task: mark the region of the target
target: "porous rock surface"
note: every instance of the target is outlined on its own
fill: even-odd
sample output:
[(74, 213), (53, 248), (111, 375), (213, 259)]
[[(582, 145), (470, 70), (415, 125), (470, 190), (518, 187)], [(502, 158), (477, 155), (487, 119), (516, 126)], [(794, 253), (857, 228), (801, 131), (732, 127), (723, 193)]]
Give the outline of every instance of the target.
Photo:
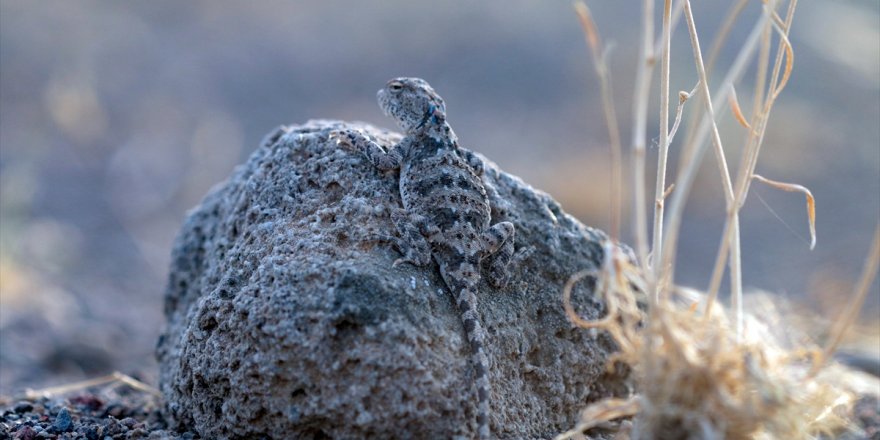
[[(344, 127), (361, 129), (384, 145), (394, 144), (401, 136), (366, 125), (329, 121), (313, 121), (291, 128), (276, 142), (266, 140), (226, 182), (213, 189), (189, 215), (175, 243), (166, 301), (167, 324), (157, 346), (161, 388), (166, 397), (166, 412), (178, 429), (194, 429), (206, 438), (473, 438), (476, 396), (468, 344), (459, 314), (434, 265), (421, 268), (405, 265), (391, 268), (398, 251), (375, 237), (394, 232), (388, 208), (400, 205), (396, 172), (381, 173), (359, 154), (336, 147), (328, 132)], [(562, 286), (573, 272), (596, 267), (602, 256), (603, 233), (584, 226), (562, 211), (554, 200), (486, 161), (485, 179), (507, 203), (505, 210), (493, 211), (493, 222), (510, 219), (516, 226), (517, 248), (533, 245), (535, 249), (506, 288), (497, 290), (484, 281), (477, 293), (479, 313), (487, 331), (493, 434), (500, 438), (548, 438), (574, 426), (580, 409), (588, 402), (626, 389), (624, 373), (605, 373), (606, 358), (614, 347), (607, 337), (573, 327), (565, 316), (561, 301)], [(581, 283), (572, 296), (582, 316), (595, 319), (603, 312), (588, 283)]]

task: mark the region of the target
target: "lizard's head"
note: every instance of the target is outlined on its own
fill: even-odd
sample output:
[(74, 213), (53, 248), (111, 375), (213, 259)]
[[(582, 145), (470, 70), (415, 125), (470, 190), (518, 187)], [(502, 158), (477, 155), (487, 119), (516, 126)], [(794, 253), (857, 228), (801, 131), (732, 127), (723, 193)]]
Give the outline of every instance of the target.
[(377, 94), (379, 104), (385, 114), (394, 118), (402, 129), (407, 132), (419, 129), (427, 124), (445, 121), (445, 104), (443, 100), (426, 81), (418, 78), (411, 78), (401, 77), (390, 80)]

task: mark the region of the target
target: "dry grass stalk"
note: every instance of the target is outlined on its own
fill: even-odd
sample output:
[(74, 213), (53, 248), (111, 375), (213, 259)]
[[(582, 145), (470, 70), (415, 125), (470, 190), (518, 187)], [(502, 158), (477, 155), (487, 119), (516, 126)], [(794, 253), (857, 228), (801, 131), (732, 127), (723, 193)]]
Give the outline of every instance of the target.
[[(774, 64), (769, 88), (772, 92), (765, 101), (762, 108), (758, 109), (758, 102), (756, 102), (756, 111), (754, 112), (752, 126), (758, 128), (749, 133), (745, 154), (748, 159), (743, 162), (747, 165), (741, 168), (738, 177), (737, 191), (738, 207), (742, 206), (748, 193), (751, 177), (754, 173), (769, 118), (770, 111), (783, 87), (787, 84), (793, 65), (793, 51), (787, 36), (793, 20), (793, 16), (797, 5), (797, 0), (790, 0), (785, 21), (781, 27), (777, 24), (773, 27), (781, 36), (780, 46)], [(786, 64), (782, 82), (778, 80), (782, 64), (783, 54), (785, 54)], [(769, 35), (765, 36), (769, 46)], [(770, 9), (776, 17), (775, 22), (778, 17), (775, 12)], [(765, 10), (769, 9), (765, 5)]]
[[(692, 140), (686, 140), (682, 155), (681, 165), (676, 180), (676, 189), (668, 205), (668, 214), (666, 218), (661, 252), (655, 254), (655, 259), (659, 259), (663, 273), (663, 278), (673, 281), (674, 267), (674, 258), (676, 254), (678, 237), (685, 205), (707, 145), (705, 140), (709, 133), (709, 122), (704, 119), (699, 125)], [(714, 95), (718, 97), (725, 97), (732, 86), (741, 77), (757, 47), (762, 33), (768, 20), (767, 15), (761, 14)], [(719, 107), (723, 102), (713, 103), (713, 107)]]
[[(706, 67), (707, 75), (711, 77), (714, 72), (714, 67), (723, 48), (729, 37), (730, 31), (748, 2), (748, 0), (739, 0), (737, 3), (733, 4), (725, 16), (724, 20), (713, 40), (712, 46), (710, 50)], [(704, 112), (692, 112), (688, 124), (688, 130), (685, 137), (684, 145), (689, 146), (693, 144), (698, 133), (698, 128), (701, 128), (704, 121)]]
[(160, 391), (138, 380), (120, 372), (115, 372), (108, 375), (73, 383), (36, 390), (28, 389), (25, 392), (24, 399), (33, 400), (45, 397), (51, 397), (66, 394), (71, 392), (80, 391), (93, 387), (115, 383), (122, 383), (134, 389), (148, 393), (161, 399), (162, 395)]
[[(762, 108), (754, 114), (751, 126), (756, 128), (749, 131), (749, 136), (743, 154), (738, 174), (733, 206), (728, 206), (721, 242), (708, 289), (709, 299), (709, 307), (714, 302), (719, 288), (725, 262), (729, 252), (730, 256), (732, 301), (740, 317), (742, 295), (740, 273), (741, 260), (739, 256), (740, 250), (738, 213), (745, 201), (760, 151), (772, 106), (787, 82), (793, 65), (793, 53), (787, 36), (798, 0), (791, 0), (789, 6), (785, 22), (781, 23), (775, 11), (775, 3), (765, 6), (765, 12), (761, 17), (766, 17), (780, 35), (780, 49), (777, 54), (766, 99)], [(782, 80), (778, 79), (784, 52), (787, 61)], [(764, 44), (768, 44), (769, 34), (764, 32)], [(738, 318), (737, 330), (741, 329), (741, 318)]]
[[(664, 139), (663, 133), (668, 125), (668, 112), (666, 112), (665, 123), (661, 123), (661, 145), (658, 155), (657, 178), (655, 186), (653, 247), (651, 253), (655, 256), (662, 255), (663, 231), (663, 222), (665, 202), (675, 185), (674, 183), (665, 189), (665, 178), (668, 154), (668, 150), (677, 132), (681, 122), (684, 105), (697, 91), (700, 86), (699, 81), (690, 92), (679, 91), (679, 100), (673, 125)], [(668, 102), (668, 65), (665, 69), (667, 73), (665, 79), (661, 79), (661, 83), (665, 81), (666, 85), (662, 89), (661, 94)], [(663, 272), (661, 264), (654, 264), (652, 277), (660, 277)], [(656, 285), (651, 290), (653, 299), (658, 297), (660, 286)], [(665, 62), (668, 63), (669, 52), (664, 53)], [(661, 116), (661, 122), (665, 117)]]
[[(653, 240), (652, 253), (656, 258), (662, 253), (664, 208), (665, 204), (662, 193), (666, 186), (665, 181), (669, 146), (671, 142), (668, 129), (669, 81), (671, 42), (671, 5), (670, 0), (665, 0), (662, 21), (662, 57), (660, 73), (660, 134), (655, 193)], [(662, 268), (658, 260), (653, 263), (654, 279), (660, 279)], [(660, 285), (655, 285), (651, 292), (651, 298), (655, 300), (659, 297)], [(683, 102), (680, 98), (679, 109), (682, 109)]]
[[(676, 120), (672, 130), (668, 132), (668, 124), (669, 64), (671, 35), (682, 15), (684, 0), (678, 0), (673, 7), (668, 0), (664, 0), (663, 23), (661, 35), (654, 44), (654, 48), (651, 54), (661, 53), (661, 108), (666, 110), (666, 117), (661, 116), (661, 122), (657, 172), (655, 188), (653, 229), (651, 253), (654, 257), (654, 261), (650, 263), (654, 270), (655, 280), (660, 274), (659, 256), (661, 252), (663, 239), (663, 226), (665, 198), (661, 189), (666, 187), (665, 181), (669, 146), (681, 119), (681, 113), (684, 103), (693, 92), (683, 99), (680, 91), (680, 98), (676, 113)], [(647, 21), (644, 30), (644, 36), (653, 32), (653, 19)], [(647, 268), (648, 264), (646, 256), (639, 254), (642, 266)], [(654, 64), (652, 61), (644, 71), (649, 77)], [(636, 197), (636, 202), (644, 207), (643, 201)], [(648, 14), (647, 3), (643, 14)], [(644, 145), (644, 139), (637, 140)], [(647, 99), (640, 95), (637, 99)], [(650, 290), (656, 292), (656, 287)]]
[[(703, 61), (700, 45), (689, 0), (685, 0), (685, 15), (694, 56), (695, 65), (700, 81), (701, 90), (707, 115), (711, 130), (711, 137), (723, 187), (727, 211), (733, 215), (732, 221), (728, 223), (732, 228), (734, 235), (728, 239), (735, 242), (729, 248), (731, 253), (730, 258), (730, 276), (732, 295), (737, 304), (741, 303), (742, 292), (741, 287), (741, 270), (739, 254), (739, 239), (738, 216), (737, 211), (733, 209), (734, 193), (721, 139), (716, 122), (716, 117), (708, 85), (708, 79)], [(709, 300), (706, 307), (711, 307), (717, 293), (718, 285), (714, 284), (715, 277), (709, 289)], [(737, 324), (737, 334), (741, 333), (741, 326)], [(720, 272), (717, 264), (714, 272)], [(718, 261), (723, 261), (719, 257)]]
[(643, 268), (647, 268), (648, 260), (647, 218), (645, 202), (645, 175), (646, 133), (648, 106), (652, 71), (655, 63), (653, 49), (653, 16), (654, 4), (653, 0), (645, 0), (643, 4), (642, 25), (642, 39), (636, 77), (633, 113), (634, 124), (632, 141), (633, 161), (633, 183), (635, 223), (634, 221), (636, 248), (639, 261)]
[[(797, 190), (809, 194), (806, 188), (774, 182), (753, 174), (772, 106), (791, 74), (793, 51), (787, 37), (797, 1), (790, 0), (784, 22), (775, 11), (776, 1), (769, 1), (714, 96), (709, 93), (708, 79), (689, 1), (679, 1), (688, 25), (705, 113), (684, 153), (671, 204), (666, 237), (655, 232), (654, 267), (637, 266), (625, 261), (609, 242), (605, 244), (605, 261), (600, 269), (580, 272), (570, 278), (563, 291), (563, 303), (570, 320), (580, 327), (607, 330), (620, 348), (610, 361), (630, 364), (639, 394), (626, 399), (607, 399), (588, 406), (576, 427), (556, 438), (581, 438), (586, 430), (617, 418), (636, 415), (632, 439), (675, 438), (729, 439), (810, 438), (819, 433), (832, 433), (848, 425), (844, 416), (859, 391), (846, 371), (833, 364), (820, 369), (823, 359), (817, 347), (788, 347), (771, 331), (768, 322), (747, 317), (742, 310), (738, 214), (753, 178), (787, 190)], [(708, 295), (689, 293), (673, 283), (675, 249), (685, 203), (710, 135), (722, 177), (728, 210)], [(731, 182), (716, 124), (715, 108), (723, 110), (724, 99), (728, 99), (735, 116), (750, 133), (739, 166), (736, 187)], [(596, 280), (596, 291), (606, 305), (607, 315), (593, 322), (579, 317), (570, 301), (575, 284), (589, 276)], [(741, 112), (733, 87), (759, 46), (756, 101), (750, 123)], [(668, 133), (668, 59), (661, 70), (661, 149), (668, 147), (679, 123), (683, 104), (694, 93), (681, 92), (674, 127)], [(851, 323), (880, 264), (880, 224), (873, 249), (857, 291), (857, 299), (841, 320)], [(729, 255), (734, 305), (732, 314), (713, 302)], [(667, 46), (660, 52), (668, 58), (668, 38), (673, 27), (669, 0), (664, 3), (662, 40)], [(655, 211), (655, 228), (663, 223), (663, 201), (669, 194), (658, 184)], [(780, 40), (776, 60), (768, 79), (770, 39), (775, 32)], [(826, 359), (834, 350), (847, 325), (836, 326), (825, 352)], [(647, 312), (638, 307), (641, 292), (659, 292), (659, 296), (649, 295)], [(730, 18), (738, 16), (745, 1), (732, 7)], [(716, 42), (723, 41), (730, 29), (726, 25)], [(585, 31), (589, 43), (592, 34), (599, 47), (594, 25), (592, 33)], [(808, 210), (813, 212), (812, 198), (808, 196)], [(665, 163), (657, 172), (665, 173)]]
[(611, 185), (611, 213), (610, 236), (615, 239), (619, 238), (621, 211), (621, 197), (623, 185), (622, 176), (622, 149), (619, 129), (617, 120), (610, 79), (605, 59), (605, 55), (598, 31), (589, 9), (585, 3), (581, 1), (575, 3), (574, 7), (585, 35), (586, 40), (592, 54), (594, 67), (599, 78), (604, 114), (611, 145), (612, 178)]

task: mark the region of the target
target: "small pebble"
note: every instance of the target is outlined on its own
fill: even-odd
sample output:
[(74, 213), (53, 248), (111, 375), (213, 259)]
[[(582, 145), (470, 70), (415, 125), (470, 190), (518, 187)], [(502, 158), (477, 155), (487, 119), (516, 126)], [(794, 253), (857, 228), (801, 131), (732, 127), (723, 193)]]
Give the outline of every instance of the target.
[(63, 407), (59, 412), (52, 426), (53, 429), (58, 432), (66, 432), (70, 431), (73, 426), (73, 423), (69, 412), (67, 408)]
[(19, 414), (32, 411), (33, 409), (33, 405), (29, 402), (25, 401), (21, 401), (21, 402), (16, 403), (14, 407), (13, 408), (14, 411)]
[(37, 432), (30, 427), (26, 425), (25, 427), (17, 431), (14, 437), (15, 439), (28, 440), (34, 440), (37, 436)]

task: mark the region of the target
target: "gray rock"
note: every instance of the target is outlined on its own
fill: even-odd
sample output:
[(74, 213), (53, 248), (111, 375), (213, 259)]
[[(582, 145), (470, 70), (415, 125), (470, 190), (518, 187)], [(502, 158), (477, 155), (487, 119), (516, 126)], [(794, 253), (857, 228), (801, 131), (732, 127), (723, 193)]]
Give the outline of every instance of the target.
[[(475, 428), (475, 393), (468, 344), (456, 308), (435, 267), (390, 266), (399, 254), (376, 236), (394, 231), (387, 208), (400, 205), (396, 175), (379, 173), (361, 155), (337, 148), (327, 137), (331, 129), (359, 128), (388, 146), (401, 136), (366, 125), (327, 121), (312, 121), (292, 128), (276, 142), (266, 141), (226, 182), (214, 188), (188, 218), (174, 246), (165, 310), (167, 324), (156, 348), (167, 412), (177, 426), (194, 429), (207, 438), (247, 437), (298, 438), (440, 438), (471, 437)], [(494, 289), (484, 282), (478, 294), (480, 314), (488, 335), (493, 431), (499, 438), (547, 438), (572, 427), (585, 403), (626, 389), (625, 373), (606, 373), (605, 360), (614, 347), (607, 337), (572, 327), (561, 305), (561, 288), (572, 272), (598, 266), (605, 234), (582, 225), (562, 211), (554, 200), (486, 161), (486, 179), (508, 204), (492, 216), (515, 222), (517, 247), (534, 246), (536, 250), (520, 268), (516, 277), (505, 289)], [(572, 295), (583, 317), (596, 318), (603, 312), (588, 283), (582, 283)]]

